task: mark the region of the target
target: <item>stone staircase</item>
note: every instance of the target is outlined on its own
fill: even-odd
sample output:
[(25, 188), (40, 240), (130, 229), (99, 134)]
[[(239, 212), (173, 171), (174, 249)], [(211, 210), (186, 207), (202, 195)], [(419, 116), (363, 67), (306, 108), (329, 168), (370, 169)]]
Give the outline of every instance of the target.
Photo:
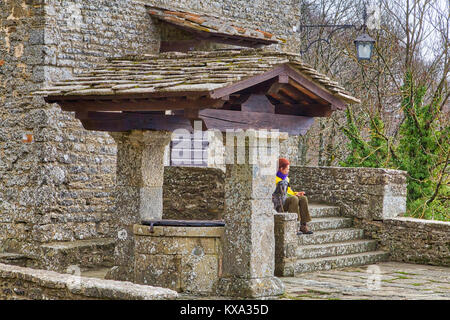
[(45, 269), (60, 272), (66, 272), (67, 269), (75, 266), (79, 268), (82, 272), (91, 270), (95, 271), (95, 270), (113, 266), (113, 262), (115, 243), (114, 239), (108, 238), (104, 238), (100, 239), (80, 240), (75, 241), (47, 243), (41, 246), (41, 249), (43, 258), (41, 262), (42, 265)]
[(377, 251), (377, 241), (364, 238), (364, 231), (361, 229), (353, 228), (352, 218), (343, 217), (339, 215), (340, 209), (338, 207), (314, 203), (310, 203), (310, 212), (312, 220), (308, 225), (314, 233), (310, 235), (301, 235), (297, 236), (296, 260), (294, 266), (294, 275), (302, 273), (344, 267), (371, 264), (385, 260), (389, 257), (387, 252)]
[(40, 251), (39, 255), (29, 256), (20, 253), (8, 252), (0, 252), (0, 263), (25, 267), (48, 270), (65, 273), (69, 270), (78, 269), (83, 273), (95, 273), (100, 270), (102, 272), (113, 266), (113, 261), (115, 244), (115, 240), (111, 238), (70, 241), (46, 243), (40, 246)]

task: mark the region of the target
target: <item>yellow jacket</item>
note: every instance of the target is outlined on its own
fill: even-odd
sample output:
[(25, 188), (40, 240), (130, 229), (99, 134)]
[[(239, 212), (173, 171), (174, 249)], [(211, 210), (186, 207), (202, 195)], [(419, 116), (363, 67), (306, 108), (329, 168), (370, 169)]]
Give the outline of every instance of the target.
[[(296, 195), (294, 191), (290, 188), (290, 185), (287, 190), (287, 194), (288, 198), (290, 196), (294, 196)], [(277, 176), (276, 175), (276, 179), (275, 183), (277, 186), (278, 182), (282, 181), (282, 179)], [(286, 177), (286, 179), (289, 183), (289, 177)]]

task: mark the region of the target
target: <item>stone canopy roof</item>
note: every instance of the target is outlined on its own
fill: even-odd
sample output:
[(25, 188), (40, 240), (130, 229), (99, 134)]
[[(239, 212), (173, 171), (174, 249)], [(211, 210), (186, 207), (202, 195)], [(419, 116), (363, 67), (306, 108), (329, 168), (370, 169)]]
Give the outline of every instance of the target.
[(143, 94), (165, 94), (181, 92), (206, 92), (213, 93), (222, 88), (226, 88), (252, 77), (265, 74), (277, 67), (287, 66), (324, 90), (345, 103), (357, 103), (361, 101), (354, 97), (335, 81), (317, 71), (307, 64), (303, 62), (298, 54), (267, 51), (259, 49), (246, 49), (244, 50), (233, 50), (205, 52), (191, 52), (187, 53), (169, 52), (152, 55), (130, 56), (112, 59), (91, 71), (79, 75), (71, 79), (57, 82), (37, 93), (48, 96), (48, 101), (52, 103), (52, 98), (72, 96), (113, 96)]
[(268, 32), (253, 28), (248, 28), (242, 25), (243, 24), (226, 17), (197, 12), (195, 13), (173, 8), (168, 9), (159, 7), (147, 6), (149, 15), (162, 21), (191, 32), (202, 34), (207, 37), (211, 36), (239, 38), (244, 41), (256, 41), (256, 43), (264, 44), (266, 45), (286, 42), (287, 41)]

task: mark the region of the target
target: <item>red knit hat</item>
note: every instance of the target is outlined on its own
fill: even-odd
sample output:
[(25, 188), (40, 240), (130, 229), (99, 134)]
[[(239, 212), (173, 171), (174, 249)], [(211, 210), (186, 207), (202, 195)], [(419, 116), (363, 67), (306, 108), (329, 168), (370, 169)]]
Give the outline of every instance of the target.
[(289, 165), (290, 165), (289, 159), (288, 161), (286, 158), (281, 158), (280, 157), (279, 162), (278, 168), (281, 169), (287, 167)]

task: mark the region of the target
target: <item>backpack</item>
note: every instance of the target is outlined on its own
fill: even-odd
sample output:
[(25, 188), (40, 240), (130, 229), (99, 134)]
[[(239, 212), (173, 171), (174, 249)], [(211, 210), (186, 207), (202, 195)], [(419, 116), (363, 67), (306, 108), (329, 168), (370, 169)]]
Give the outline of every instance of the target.
[(282, 180), (277, 183), (276, 188), (272, 195), (272, 201), (274, 205), (275, 210), (278, 212), (284, 212), (284, 210), (283, 206), (285, 203), (287, 196), (287, 190), (289, 186), (289, 182), (286, 180)]

